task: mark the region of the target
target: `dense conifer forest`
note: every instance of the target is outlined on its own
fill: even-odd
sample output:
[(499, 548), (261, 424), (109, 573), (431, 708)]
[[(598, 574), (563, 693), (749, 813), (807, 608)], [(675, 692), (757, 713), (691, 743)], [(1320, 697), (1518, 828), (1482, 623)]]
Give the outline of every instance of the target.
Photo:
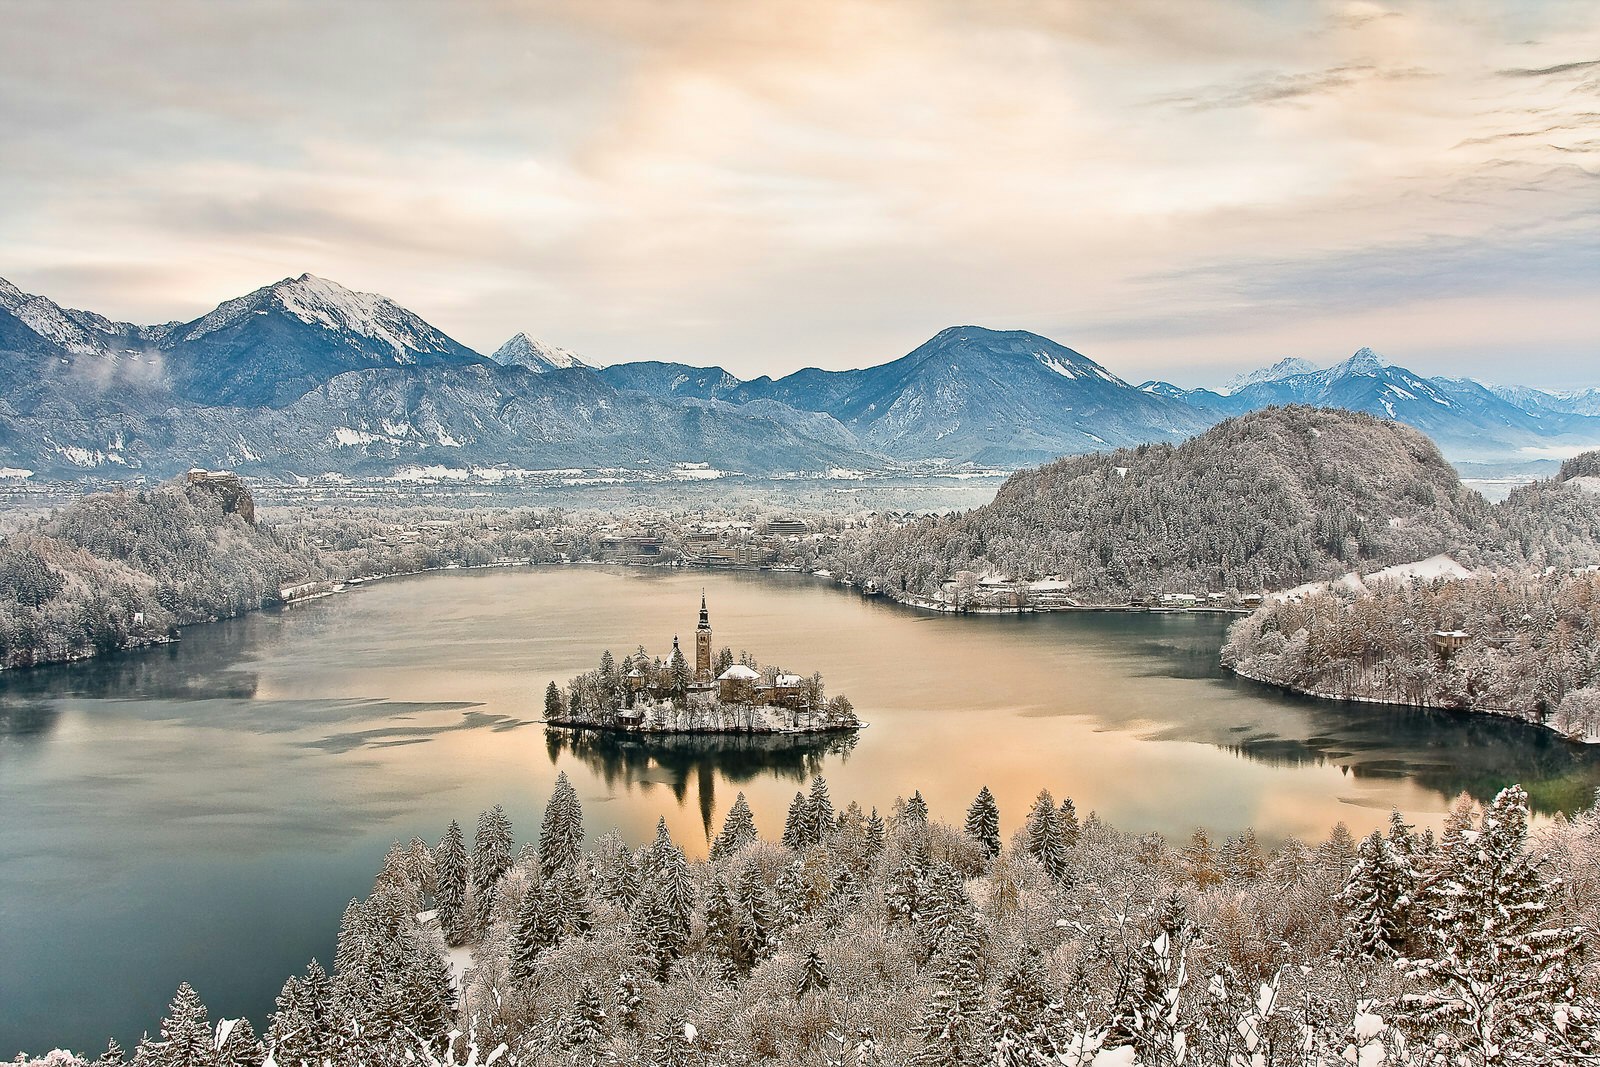
[[(731, 1064), (1124, 1067), (1577, 1064), (1600, 1058), (1600, 991), (1592, 949), (1600, 913), (1600, 815), (1594, 811), (1530, 832), (1526, 794), (1512, 786), (1480, 809), (1463, 796), (1437, 837), (1392, 818), (1387, 829), (1356, 842), (1341, 824), (1319, 844), (1289, 840), (1265, 850), (1250, 832), (1219, 843), (1199, 829), (1184, 842), (1125, 833), (1042, 791), (1018, 832), (1003, 841), (1000, 813), (986, 788), (953, 825), (934, 817), (917, 793), (885, 815), (834, 801), (823, 778), (795, 797), (778, 841), (761, 836), (741, 794), (702, 860), (691, 860), (660, 823), (653, 843), (633, 849), (613, 834), (587, 841), (578, 795), (561, 775), (536, 836), (519, 846), (501, 809), (482, 813), (472, 835), (453, 822), (435, 847), (418, 840), (392, 848), (369, 896), (345, 909), (331, 968), (316, 960), (286, 982), (270, 1019), (213, 1021), (197, 991), (185, 985), (130, 1057), (139, 1067), (321, 1067), (325, 1065), (648, 1065)], [(71, 1067), (123, 1063), (117, 1047), (93, 1061), (62, 1052), (19, 1063)]]

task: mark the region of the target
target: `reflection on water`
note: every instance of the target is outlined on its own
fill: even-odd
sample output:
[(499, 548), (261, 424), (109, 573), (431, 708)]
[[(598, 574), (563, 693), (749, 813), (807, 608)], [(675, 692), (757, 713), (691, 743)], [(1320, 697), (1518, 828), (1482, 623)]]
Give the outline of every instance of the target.
[(613, 788), (624, 782), (657, 781), (665, 783), (680, 806), (686, 802), (691, 781), (695, 785), (696, 803), (706, 841), (714, 835), (713, 822), (718, 810), (716, 779), (739, 786), (763, 775), (790, 780), (803, 787), (813, 776), (825, 774), (824, 758), (832, 755), (846, 760), (859, 739), (856, 734), (815, 735), (695, 734), (643, 737), (608, 731), (546, 727), (546, 740), (552, 766), (559, 766), (562, 753), (569, 751), (586, 764), (601, 781)]
[[(101, 661), (0, 674), (0, 1055), (63, 1044), (97, 1047), (112, 1033), (126, 1045), (156, 1020), (180, 980), (193, 980), (215, 1015), (264, 1017), (284, 977), (316, 955), (327, 958), (343, 903), (367, 889), (389, 843), (419, 835), (435, 841), (452, 818), (470, 828), (480, 811), (502, 803), (523, 840), (534, 834), (557, 772), (566, 771), (582, 799), (588, 831), (647, 841), (659, 815), (689, 851), (700, 853), (738, 790), (746, 794), (761, 830), (776, 836), (791, 796), (814, 773), (827, 775), (835, 798), (882, 809), (920, 789), (937, 817), (957, 820), (982, 785), (991, 787), (1010, 833), (1041, 786), (1125, 828), (1183, 836), (1203, 822), (1219, 837), (1253, 825), (1265, 840), (1321, 836), (1338, 820), (1359, 833), (1383, 823), (1391, 807), (1432, 826), (1461, 789), (1481, 798), (1521, 780), (1543, 813), (1582, 806), (1600, 783), (1600, 754), (1519, 723), (1446, 713), (1311, 701), (1229, 676), (1216, 663), (1228, 617), (1179, 614), (1094, 614), (959, 618), (918, 614), (797, 577), (571, 567), (453, 574), (380, 583), (338, 598), (187, 631), (179, 644)], [(540, 725), (543, 688), (643, 643), (656, 654), (694, 626), (702, 585), (708, 589), (716, 643), (804, 673), (822, 671), (831, 694), (846, 693), (872, 727), (855, 737), (644, 739), (550, 731)]]

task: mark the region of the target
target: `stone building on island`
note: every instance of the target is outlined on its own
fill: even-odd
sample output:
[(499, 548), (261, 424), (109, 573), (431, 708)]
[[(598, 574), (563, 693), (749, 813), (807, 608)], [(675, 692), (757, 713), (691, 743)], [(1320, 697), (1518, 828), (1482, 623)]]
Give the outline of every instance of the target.
[(762, 667), (746, 652), (737, 661), (728, 647), (716, 653), (706, 597), (702, 595), (691, 667), (675, 634), (668, 657), (652, 659), (642, 647), (618, 664), (607, 651), (599, 668), (572, 679), (564, 695), (552, 681), (546, 693), (546, 721), (554, 725), (678, 732), (798, 732), (857, 729), (861, 725), (846, 697), (826, 699), (820, 673), (807, 677), (770, 666)]

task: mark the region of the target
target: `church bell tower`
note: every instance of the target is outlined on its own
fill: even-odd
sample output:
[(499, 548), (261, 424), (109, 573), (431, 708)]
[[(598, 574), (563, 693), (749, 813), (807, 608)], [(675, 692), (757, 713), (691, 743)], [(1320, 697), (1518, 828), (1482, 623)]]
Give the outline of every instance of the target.
[(712, 682), (711, 662), (712, 634), (704, 592), (703, 590), (696, 637), (696, 659), (695, 680), (701, 682)]

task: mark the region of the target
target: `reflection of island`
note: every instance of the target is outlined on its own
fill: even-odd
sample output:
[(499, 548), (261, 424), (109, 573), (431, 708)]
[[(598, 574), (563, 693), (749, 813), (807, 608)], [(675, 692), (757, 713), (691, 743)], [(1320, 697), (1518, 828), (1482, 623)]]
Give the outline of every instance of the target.
[(649, 780), (661, 781), (665, 771), (666, 784), (680, 803), (685, 800), (690, 779), (694, 779), (703, 822), (709, 834), (715, 803), (715, 779), (718, 774), (731, 783), (745, 783), (765, 774), (802, 783), (821, 773), (825, 757), (849, 755), (857, 741), (854, 733), (816, 734), (667, 734), (648, 737), (616, 731), (552, 728), (545, 731), (552, 765), (567, 750), (583, 761), (609, 786)]
[(713, 662), (712, 631), (703, 594), (696, 634), (696, 663), (692, 672), (674, 635), (670, 657), (651, 659), (642, 646), (619, 665), (607, 650), (597, 669), (571, 679), (565, 694), (551, 681), (545, 695), (545, 719), (553, 726), (625, 731), (654, 735), (701, 734), (779, 735), (852, 732), (862, 726), (847, 697), (826, 698), (820, 673), (807, 678), (770, 665), (763, 668), (746, 652), (737, 663), (730, 648), (724, 647)]

